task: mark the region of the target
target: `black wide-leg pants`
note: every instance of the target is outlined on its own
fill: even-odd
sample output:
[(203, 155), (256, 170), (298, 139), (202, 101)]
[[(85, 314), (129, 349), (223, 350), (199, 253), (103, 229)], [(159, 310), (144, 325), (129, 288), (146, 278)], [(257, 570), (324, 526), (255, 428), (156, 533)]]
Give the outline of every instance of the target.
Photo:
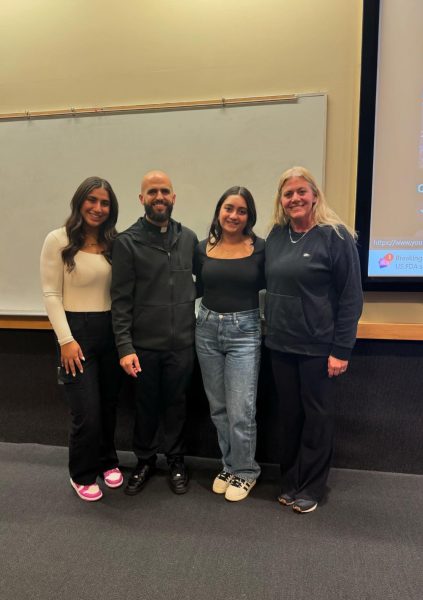
[(184, 429), (186, 418), (186, 392), (191, 379), (194, 363), (194, 347), (190, 346), (183, 349), (171, 351), (161, 351), (137, 349), (137, 353), (142, 370), (137, 376), (135, 384), (135, 419), (133, 445), (134, 452), (140, 463), (154, 464), (159, 447), (166, 455), (169, 462), (178, 457), (182, 457), (185, 453)]
[(67, 312), (66, 314), (73, 337), (80, 345), (85, 358), (82, 375), (77, 369), (75, 378), (70, 374), (66, 375), (62, 367), (59, 377), (64, 384), (65, 396), (70, 409), (71, 423), (69, 439), (69, 469), (72, 480), (79, 485), (89, 485), (94, 483), (98, 475), (117, 466), (118, 462), (114, 441), (116, 418), (116, 408), (123, 375), (114, 341), (110, 312), (91, 312), (85, 313)]
[(334, 422), (334, 379), (328, 377), (328, 357), (320, 357), (283, 353), (271, 350), (272, 367), (279, 405), (281, 453), (281, 492), (293, 497), (319, 501), (323, 498), (333, 452)]

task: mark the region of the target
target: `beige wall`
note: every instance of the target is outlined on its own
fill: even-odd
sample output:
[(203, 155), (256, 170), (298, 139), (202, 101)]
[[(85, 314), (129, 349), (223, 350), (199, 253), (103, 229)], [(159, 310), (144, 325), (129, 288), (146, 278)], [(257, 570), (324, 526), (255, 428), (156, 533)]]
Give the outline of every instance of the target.
[[(326, 91), (329, 97), (326, 178), (326, 193), (331, 204), (343, 218), (352, 224), (354, 219), (362, 4), (361, 0), (125, 0), (120, 2), (105, 0), (2, 0), (0, 15), (0, 113), (76, 107), (103, 106), (303, 92)], [(423, 321), (421, 309), (414, 296), (404, 297), (408, 311), (402, 311), (401, 297), (385, 295), (373, 296), (363, 316), (380, 321)]]

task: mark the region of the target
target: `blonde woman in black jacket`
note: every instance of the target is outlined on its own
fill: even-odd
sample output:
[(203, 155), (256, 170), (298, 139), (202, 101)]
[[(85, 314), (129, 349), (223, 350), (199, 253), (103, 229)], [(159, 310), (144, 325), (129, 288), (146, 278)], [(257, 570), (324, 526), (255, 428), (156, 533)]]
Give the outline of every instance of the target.
[(273, 372), (279, 401), (281, 424), (281, 494), (278, 502), (301, 513), (313, 512), (324, 495), (333, 449), (334, 417), (334, 381), (347, 370), (351, 353), (355, 340), (358, 320), (362, 309), (362, 294), (359, 261), (355, 243), (355, 235), (327, 205), (323, 194), (311, 173), (302, 167), (294, 167), (281, 175), (275, 201), (274, 226), (266, 242), (266, 278), (267, 282), (266, 313), (267, 332), (266, 345), (270, 349)]

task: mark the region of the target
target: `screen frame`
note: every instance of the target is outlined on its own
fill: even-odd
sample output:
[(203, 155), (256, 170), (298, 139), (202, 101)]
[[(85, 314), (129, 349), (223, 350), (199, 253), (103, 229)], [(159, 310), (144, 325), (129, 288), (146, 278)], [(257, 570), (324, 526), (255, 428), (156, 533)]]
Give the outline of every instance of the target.
[(379, 31), (380, 0), (363, 0), (362, 45), (361, 63), (360, 104), (356, 201), (355, 227), (359, 235), (358, 242), (358, 249), (360, 260), (363, 291), (423, 291), (423, 278), (399, 277), (372, 277), (368, 275), (368, 266), (372, 199), (374, 150), (377, 84)]

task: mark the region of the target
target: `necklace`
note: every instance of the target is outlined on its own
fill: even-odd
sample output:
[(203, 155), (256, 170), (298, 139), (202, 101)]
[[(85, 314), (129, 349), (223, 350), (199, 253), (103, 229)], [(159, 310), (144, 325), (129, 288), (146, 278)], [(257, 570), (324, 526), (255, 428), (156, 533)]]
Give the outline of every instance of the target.
[(213, 258), (226, 259), (224, 258), (233, 259), (245, 258), (251, 255), (254, 251), (254, 246), (251, 238), (246, 238), (237, 243), (230, 244), (226, 244), (222, 240), (218, 242), (215, 246), (211, 247), (208, 246), (207, 252), (208, 256), (211, 251), (216, 250), (212, 256)]
[(301, 241), (307, 234), (310, 230), (311, 229), (309, 229), (302, 234), (298, 239), (294, 240), (292, 237), (292, 233), (290, 225), (288, 226), (289, 236), (290, 240), (292, 244), (295, 244)]
[(89, 242), (84, 244), (82, 248), (82, 249), (86, 248), (88, 252), (88, 248), (92, 248), (95, 250), (89, 252), (93, 254), (102, 254), (103, 250), (102, 244), (97, 241), (98, 242)]

